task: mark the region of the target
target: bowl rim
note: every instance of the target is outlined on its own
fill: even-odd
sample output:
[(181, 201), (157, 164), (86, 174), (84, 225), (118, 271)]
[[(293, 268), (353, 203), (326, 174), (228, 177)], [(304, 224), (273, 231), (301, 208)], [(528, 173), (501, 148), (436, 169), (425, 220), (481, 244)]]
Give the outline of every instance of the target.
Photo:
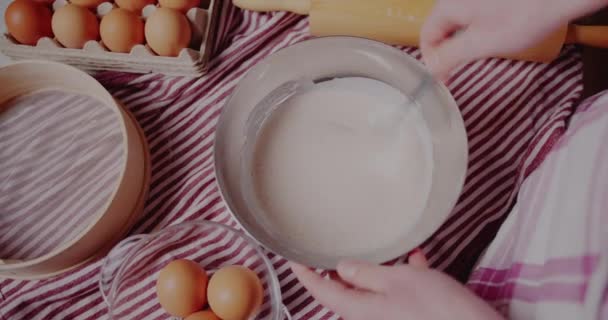
[[(282, 310), (282, 295), (280, 283), (275, 269), (263, 248), (258, 245), (258, 242), (244, 232), (232, 227), (218, 222), (207, 220), (194, 220), (173, 225), (162, 229), (153, 233), (135, 235), (125, 239), (122, 241), (127, 241), (136, 236), (138, 239), (120, 260), (120, 264), (111, 282), (110, 289), (107, 299), (104, 299), (107, 306), (110, 319), (113, 318), (113, 311), (115, 308), (114, 300), (118, 285), (123, 276), (129, 261), (138, 250), (161, 235), (182, 229), (194, 227), (218, 229), (237, 236), (246, 241), (248, 245), (254, 249), (257, 257), (261, 259), (264, 266), (264, 270), (268, 273), (269, 281), (268, 290), (269, 290), (272, 320), (281, 320)], [(101, 270), (98, 282), (98, 287), (103, 296), (102, 276), (105, 272)], [(103, 261), (102, 268), (106, 265), (106, 261), (110, 255), (109, 253)], [(115, 248), (120, 246), (119, 243)], [(204, 251), (203, 247), (200, 251)]]
[[(302, 46), (317, 45), (326, 41), (357, 41), (361, 44), (369, 44), (387, 51), (403, 55), (403, 59), (415, 65), (423, 71), (426, 75), (432, 79), (432, 83), (438, 90), (441, 96), (457, 118), (464, 143), (461, 151), (465, 161), (464, 166), (453, 184), (458, 187), (454, 190), (455, 195), (448, 203), (450, 210), (442, 214), (442, 223), (446, 220), (457, 203), (465, 184), (469, 158), (468, 139), (462, 116), (457, 103), (445, 84), (432, 76), (423, 63), (395, 47), (379, 41), (355, 36), (324, 36), (305, 40), (278, 50), (259, 61), (257, 65), (265, 64), (275, 56), (287, 50), (295, 51)], [(254, 73), (255, 65), (241, 78), (229, 98), (225, 103), (217, 124), (214, 145), (214, 174), (219, 187), (220, 195), (234, 219), (239, 223), (243, 230), (262, 246), (272, 252), (289, 260), (299, 260), (282, 252), (275, 250), (275, 246), (258, 239), (253, 234), (245, 225), (243, 218), (237, 212), (235, 203), (231, 200), (232, 196), (229, 194), (228, 179), (225, 174), (227, 166), (222, 161), (221, 156), (218, 151), (224, 140), (218, 138), (218, 131), (221, 135), (229, 121), (227, 107), (234, 103), (235, 97), (239, 92), (243, 82)], [(314, 267), (333, 270), (337, 266), (325, 264), (313, 264), (309, 261), (297, 261)], [(426, 237), (422, 241), (428, 239), (437, 229), (425, 233)], [(437, 228), (441, 227), (440, 223)]]

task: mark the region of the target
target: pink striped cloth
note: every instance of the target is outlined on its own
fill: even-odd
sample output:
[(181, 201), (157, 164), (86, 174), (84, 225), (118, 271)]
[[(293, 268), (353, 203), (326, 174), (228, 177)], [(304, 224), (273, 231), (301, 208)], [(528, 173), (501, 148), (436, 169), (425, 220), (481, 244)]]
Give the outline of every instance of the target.
[[(576, 50), (569, 48), (552, 64), (548, 65), (493, 59), (476, 62), (457, 71), (450, 88), (462, 111), (470, 140), (470, 165), (467, 182), (460, 201), (444, 226), (422, 246), (433, 265), (461, 279), (466, 279), (482, 251), (488, 246), (513, 205), (522, 181), (535, 170), (564, 131), (582, 91), (581, 60)], [(134, 233), (148, 232), (186, 221), (204, 219), (235, 225), (220, 198), (213, 173), (212, 148), (215, 127), (223, 105), (241, 78), (249, 68), (271, 53), (308, 38), (308, 22), (305, 18), (284, 13), (260, 14), (233, 10), (225, 19), (217, 45), (222, 50), (213, 61), (210, 73), (199, 79), (169, 78), (157, 75), (98, 74), (98, 80), (130, 109), (144, 129), (152, 151), (153, 173), (150, 197), (145, 208), (145, 215), (135, 226)], [(51, 280), (25, 282), (6, 280), (0, 281), (0, 313), (4, 319), (100, 319), (108, 315), (96, 282), (102, 262), (98, 261), (73, 272)], [(339, 318), (315, 301), (297, 281), (282, 258), (270, 255), (281, 282), (284, 303), (296, 319), (335, 319)], [(137, 308), (141, 301), (134, 297), (131, 319), (144, 319), (146, 307)], [(420, 58), (419, 50), (403, 47), (404, 53)], [(395, 263), (406, 261), (405, 255)], [(239, 250), (232, 246), (226, 250)]]
[(608, 210), (608, 108), (608, 91), (583, 103), (574, 116), (566, 133), (556, 144), (541, 166), (524, 182), (520, 189), (517, 203), (504, 223), (496, 238), (486, 252), (468, 282), (469, 287), (492, 304), (506, 316), (515, 319), (608, 319)]

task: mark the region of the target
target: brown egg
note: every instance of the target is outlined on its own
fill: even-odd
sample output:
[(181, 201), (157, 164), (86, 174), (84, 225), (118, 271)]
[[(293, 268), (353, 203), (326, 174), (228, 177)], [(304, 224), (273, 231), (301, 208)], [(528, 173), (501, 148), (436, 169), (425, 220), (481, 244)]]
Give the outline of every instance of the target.
[(145, 37), (150, 48), (159, 55), (164, 56), (178, 56), (181, 50), (188, 47), (191, 39), (192, 33), (189, 21), (183, 14), (176, 10), (164, 8), (157, 8), (148, 18), (145, 25)]
[(144, 43), (144, 23), (140, 16), (130, 11), (120, 8), (116, 8), (102, 18), (100, 26), (100, 34), (103, 42), (112, 52), (119, 52), (128, 53), (135, 45)]
[(211, 311), (200, 311), (202, 312), (197, 312), (187, 317), (185, 320), (221, 320), (220, 318)]
[(177, 317), (186, 317), (202, 309), (207, 302), (206, 289), (208, 278), (204, 269), (195, 262), (187, 260), (175, 260), (170, 263), (161, 270), (156, 285), (157, 297), (162, 307), (170, 314)]
[(85, 43), (92, 40), (95, 41), (99, 39), (99, 23), (97, 17), (92, 12), (85, 8), (74, 5), (67, 5), (55, 11), (52, 20), (52, 29), (56, 38), (61, 44), (67, 48), (75, 48), (80, 49), (84, 47)]
[(88, 8), (95, 8), (100, 4), (106, 1), (107, 0), (71, 0), (70, 2), (75, 5)]
[(51, 25), (52, 13), (50, 9), (44, 5), (30, 0), (16, 0), (9, 5), (5, 12), (5, 20), (8, 32), (21, 44), (32, 45), (36, 45), (39, 39), (43, 37), (53, 37)]
[(201, 1), (199, 0), (159, 0), (159, 3), (161, 7), (169, 8), (181, 11), (185, 13), (186, 12), (190, 9), (194, 7), (199, 7)]
[(116, 4), (121, 8), (131, 11), (136, 12), (141, 12), (143, 8), (147, 5), (152, 4), (156, 4), (156, 0), (115, 0)]
[(207, 290), (207, 294), (209, 305), (212, 311), (222, 319), (227, 320), (247, 320), (258, 311), (262, 303), (264, 294), (261, 282), (257, 275), (249, 269), (241, 266), (231, 266), (223, 268), (218, 271), (211, 277)]

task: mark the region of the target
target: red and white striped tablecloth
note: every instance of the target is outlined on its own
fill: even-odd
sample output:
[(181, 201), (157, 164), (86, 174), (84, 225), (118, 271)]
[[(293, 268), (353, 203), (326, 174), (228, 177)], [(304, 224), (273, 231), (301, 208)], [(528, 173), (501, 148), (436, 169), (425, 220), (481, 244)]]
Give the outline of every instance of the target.
[[(449, 86), (462, 111), (470, 143), (470, 162), (467, 182), (460, 200), (449, 220), (423, 247), (433, 265), (446, 271), (461, 279), (465, 279), (480, 253), (486, 248), (515, 201), (515, 195), (524, 178), (535, 169), (564, 130), (582, 91), (582, 75), (580, 57), (571, 47), (554, 63), (547, 65), (493, 59), (476, 62), (459, 70)], [(235, 225), (221, 200), (213, 173), (212, 149), (215, 127), (223, 105), (241, 78), (251, 66), (275, 51), (308, 38), (308, 22), (306, 18), (283, 13), (263, 14), (234, 11), (225, 19), (218, 45), (222, 50), (213, 61), (211, 72), (200, 79), (172, 78), (155, 75), (132, 75), (116, 73), (104, 73), (97, 76), (100, 82), (130, 109), (144, 129), (150, 144), (153, 166), (151, 191), (144, 216), (135, 227), (134, 233), (149, 232), (166, 226), (197, 219), (207, 219)], [(97, 262), (55, 279), (39, 281), (0, 280), (0, 319), (103, 319), (107, 317), (107, 309), (97, 288), (97, 280), (101, 262)], [(285, 304), (296, 319), (333, 319), (338, 318), (313, 300), (290, 272), (285, 260), (275, 256), (270, 256), (279, 275)], [(419, 50), (404, 47), (404, 53), (420, 58)], [(132, 319), (146, 319), (145, 315), (134, 312)]]

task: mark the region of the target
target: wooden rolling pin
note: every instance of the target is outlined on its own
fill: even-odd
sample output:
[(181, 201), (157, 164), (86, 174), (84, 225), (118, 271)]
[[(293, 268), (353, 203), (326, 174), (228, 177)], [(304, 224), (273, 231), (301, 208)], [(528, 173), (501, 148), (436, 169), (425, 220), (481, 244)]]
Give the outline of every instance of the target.
[[(423, 23), (430, 13), (434, 5), (435, 0), (233, 0), (234, 4), (240, 8), (256, 11), (287, 11), (310, 16), (310, 32), (316, 36), (328, 36), (335, 35), (363, 37), (380, 41), (391, 44), (414, 46), (419, 46), (419, 37)], [(608, 26), (590, 26), (570, 25), (561, 28), (535, 46), (517, 54), (505, 57), (520, 60), (542, 62), (550, 62), (558, 56), (564, 44), (578, 44), (596, 47), (608, 48)]]

